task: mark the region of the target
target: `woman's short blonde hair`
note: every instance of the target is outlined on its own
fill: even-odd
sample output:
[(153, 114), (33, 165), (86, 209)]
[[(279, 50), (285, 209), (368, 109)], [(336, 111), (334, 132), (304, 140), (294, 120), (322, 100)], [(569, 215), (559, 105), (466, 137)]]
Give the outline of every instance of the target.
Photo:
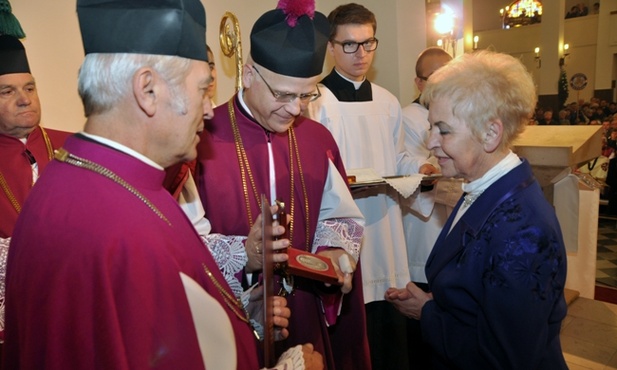
[(422, 103), (429, 106), (432, 100), (445, 98), (451, 103), (454, 116), (464, 121), (475, 135), (480, 139), (490, 122), (500, 120), (503, 125), (503, 134), (501, 147), (510, 147), (514, 139), (523, 131), (534, 111), (537, 100), (536, 89), (531, 76), (524, 65), (517, 59), (507, 54), (485, 51), (478, 51), (459, 56), (432, 74), (428, 80), (421, 97)]

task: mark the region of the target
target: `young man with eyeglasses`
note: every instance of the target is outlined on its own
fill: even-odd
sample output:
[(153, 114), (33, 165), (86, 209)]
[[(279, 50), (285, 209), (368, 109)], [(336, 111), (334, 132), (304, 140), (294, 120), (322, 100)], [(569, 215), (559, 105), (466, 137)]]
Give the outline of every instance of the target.
[(0, 290), (0, 356), (2, 351), (2, 340), (4, 336), (4, 315), (5, 299), (4, 282), (6, 274), (6, 263), (14, 228), (25, 201), (36, 182), (53, 158), (54, 150), (60, 148), (70, 133), (42, 127), (41, 122), (41, 109), (36, 82), (31, 72), (25, 48), (19, 39), (11, 34), (0, 35), (0, 159), (0, 220), (0, 282), (2, 282)]
[[(41, 109), (36, 82), (31, 72), (25, 48), (18, 38), (8, 34), (0, 36), (0, 154), (3, 159), (0, 163), (0, 219), (0, 246), (7, 246), (25, 199), (43, 171), (53, 158), (54, 150), (60, 148), (70, 133), (41, 127)], [(3, 328), (1, 320), (0, 328)]]
[[(280, 287), (292, 312), (288, 327), (289, 336), (285, 341), (277, 343), (277, 353), (297, 344), (310, 342), (323, 357), (326, 369), (370, 369), (359, 265), (355, 263), (358, 259), (364, 219), (354, 202), (346, 182), (346, 174), (337, 144), (326, 128), (302, 115), (309, 104), (321, 95), (317, 85), (322, 71), (330, 25), (325, 16), (313, 8), (300, 12), (289, 13), (282, 0), (276, 9), (262, 14), (253, 26), (250, 37), (250, 54), (243, 68), (243, 87), (232, 99), (216, 108), (214, 118), (207, 122), (198, 147), (197, 182), (202, 202), (213, 232), (225, 235), (247, 235), (260, 211), (261, 194), (265, 194), (269, 203), (282, 200), (291, 219), (286, 236), (293, 248), (330, 257), (339, 275), (340, 286), (327, 286), (323, 283), (298, 277), (287, 279)], [(245, 245), (245, 250), (222, 250), (220, 254), (235, 254), (234, 263), (220, 267), (233, 276), (247, 288), (259, 272), (261, 255), (253, 253), (251, 245)], [(348, 256), (356, 272), (344, 274), (340, 272), (339, 256)]]
[[(335, 65), (331, 73), (321, 81), (320, 89), (323, 96), (309, 107), (309, 115), (329, 129), (338, 143), (346, 169), (373, 168), (379, 176), (387, 176), (409, 174), (413, 164), (405, 149), (400, 102), (389, 92), (368, 80), (366, 76), (371, 66), (378, 44), (375, 15), (362, 5), (351, 3), (336, 8), (328, 16), (331, 26), (327, 51), (333, 56)], [(389, 286), (404, 286), (409, 275), (399, 195), (395, 190), (387, 185), (354, 190), (353, 197), (366, 219), (365, 233), (361, 253), (363, 264), (363, 291), (372, 364), (372, 369), (409, 369), (406, 352), (406, 319), (383, 298)]]

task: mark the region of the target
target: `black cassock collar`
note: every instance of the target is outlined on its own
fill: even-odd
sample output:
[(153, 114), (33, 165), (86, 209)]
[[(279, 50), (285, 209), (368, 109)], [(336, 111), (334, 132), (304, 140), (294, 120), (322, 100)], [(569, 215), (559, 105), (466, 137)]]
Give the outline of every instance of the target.
[(372, 101), (372, 91), (370, 82), (366, 79), (363, 82), (360, 87), (356, 91), (354, 84), (343, 78), (334, 70), (320, 82), (331, 91), (339, 101), (352, 102)]

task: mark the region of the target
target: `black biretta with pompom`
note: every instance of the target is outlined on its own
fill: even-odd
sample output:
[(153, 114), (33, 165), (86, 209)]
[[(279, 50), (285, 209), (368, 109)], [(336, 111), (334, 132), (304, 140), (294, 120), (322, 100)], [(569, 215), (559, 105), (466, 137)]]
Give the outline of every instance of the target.
[(330, 25), (325, 15), (315, 11), (315, 0), (280, 0), (275, 10), (268, 11), (259, 18), (253, 26), (250, 37), (251, 43), (251, 57), (258, 64), (277, 74), (294, 77), (306, 78), (320, 75), (322, 71), (330, 29)]

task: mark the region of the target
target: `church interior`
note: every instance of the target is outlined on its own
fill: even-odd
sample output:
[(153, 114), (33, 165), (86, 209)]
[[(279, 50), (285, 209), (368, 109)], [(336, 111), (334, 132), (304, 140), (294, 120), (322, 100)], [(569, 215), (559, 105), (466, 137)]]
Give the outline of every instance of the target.
[[(562, 326), (561, 339), (565, 357), (570, 370), (617, 369), (617, 210), (617, 180), (617, 169), (610, 170), (610, 161), (617, 163), (617, 140), (610, 134), (617, 129), (617, 0), (357, 0), (373, 10), (380, 20), (378, 34), (380, 51), (368, 76), (392, 92), (403, 106), (416, 99), (418, 92), (412, 82), (415, 75), (412, 67), (416, 57), (426, 46), (438, 45), (454, 57), (477, 50), (488, 49), (513, 55), (521, 60), (533, 77), (538, 93), (538, 111), (568, 112), (568, 123), (553, 127), (543, 125), (535, 118), (530, 121), (529, 129), (516, 143), (514, 151), (529, 158), (547, 198), (555, 207), (564, 232), (568, 257), (568, 315)], [(84, 122), (83, 111), (76, 91), (63, 86), (76, 86), (77, 71), (83, 57), (73, 0), (54, 0), (12, 1), (14, 13), (29, 33), (24, 41), (44, 104), (43, 125), (73, 132), (80, 130)], [(271, 7), (273, 1), (248, 2), (241, 0), (215, 2), (201, 1), (207, 4), (208, 31), (206, 40), (212, 45), (219, 76), (216, 100), (223, 102), (234, 93), (235, 70), (234, 61), (224, 55), (218, 46), (218, 24), (227, 10), (236, 14), (244, 31), (241, 42), (249, 46), (248, 31), (257, 14)], [(316, 6), (326, 11), (348, 1), (316, 0)], [(332, 69), (332, 61), (326, 58), (325, 74)]]

